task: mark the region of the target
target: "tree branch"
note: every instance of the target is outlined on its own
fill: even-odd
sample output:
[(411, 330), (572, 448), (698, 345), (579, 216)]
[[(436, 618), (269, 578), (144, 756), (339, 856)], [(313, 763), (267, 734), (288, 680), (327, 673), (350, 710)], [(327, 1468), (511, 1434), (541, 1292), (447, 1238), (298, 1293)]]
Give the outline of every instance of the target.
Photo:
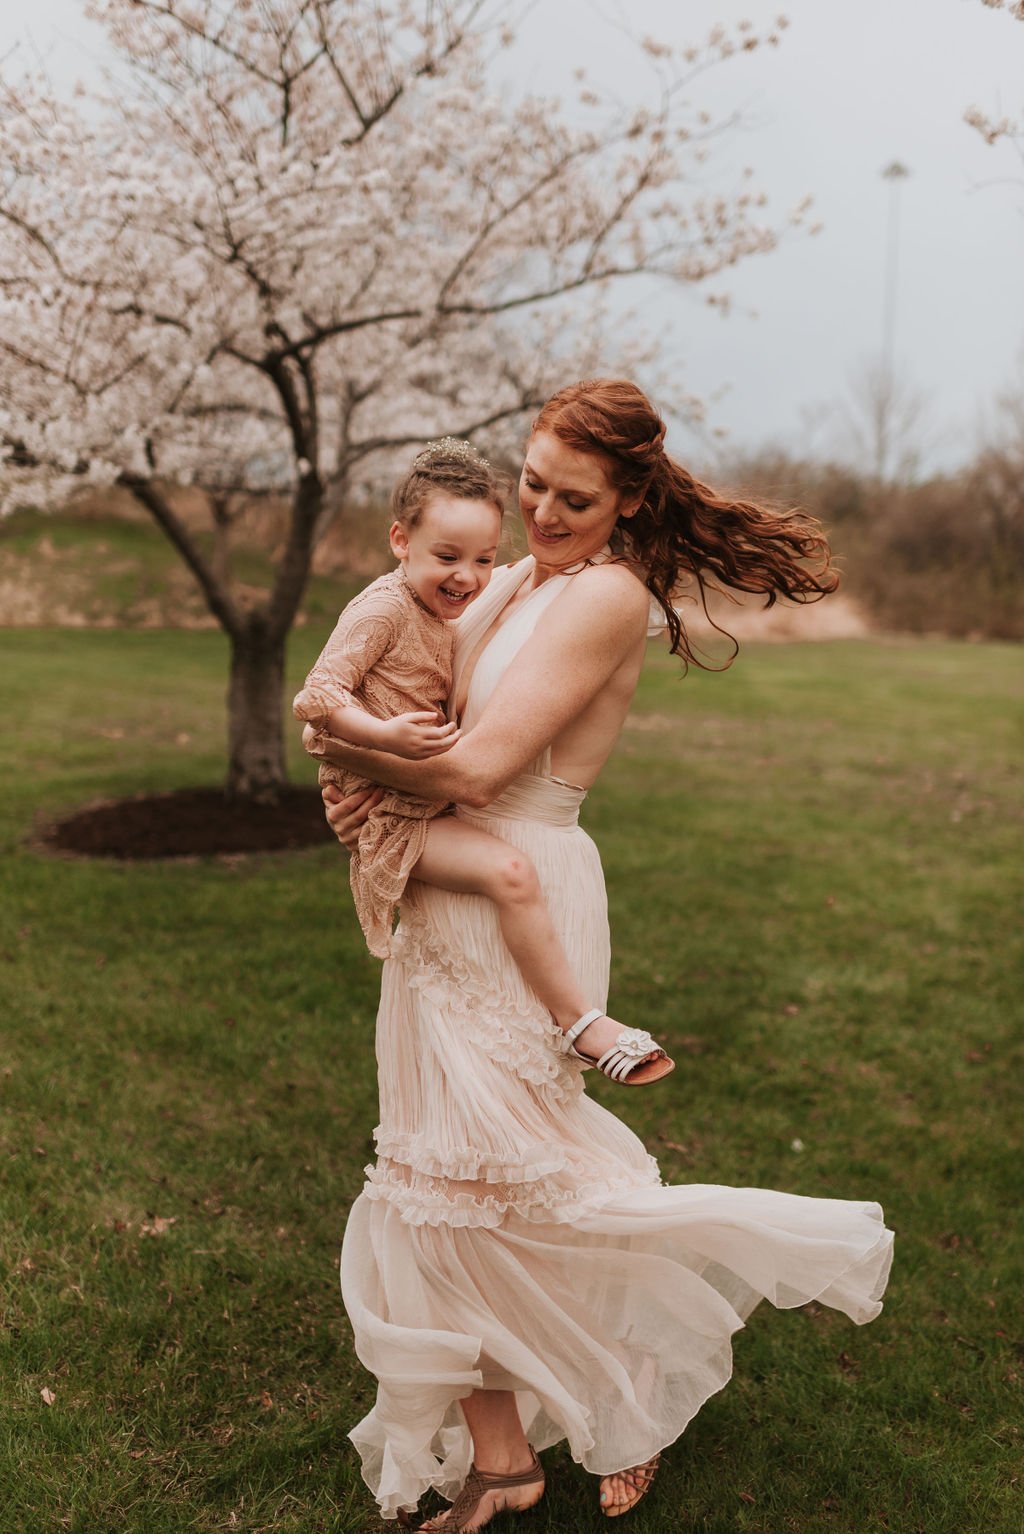
[(237, 639), (243, 631), (244, 619), (225, 583), (218, 578), (189, 531), (168, 500), (150, 477), (123, 470), (117, 479), (151, 514), (188, 566), (200, 587), (210, 610), (228, 634)]
[(470, 243), (441, 285), (439, 307), (443, 307), (448, 295), (475, 255), (498, 228), (524, 206), (545, 187), (558, 179), (574, 161), (585, 155), (584, 146), (580, 146), (569, 152), (529, 185), (510, 203), (501, 205), (499, 213), (485, 224)]
[[(460, 438), (467, 438), (504, 420), (512, 419), (530, 409), (537, 409), (545, 402), (548, 392), (544, 390), (534, 394), (526, 394), (511, 405), (494, 410), (486, 415), (450, 428), (448, 434)], [(346, 456), (344, 466), (346, 470), (375, 452), (409, 446), (425, 441), (424, 433), (408, 433), (390, 436), (380, 436), (352, 444)]]
[(363, 108), (339, 65), (327, 36), (322, 13), (318, 6), (318, 17), (321, 29), (320, 38), (324, 53), (333, 74), (360, 125), (360, 132), (339, 140), (345, 148), (355, 147), (372, 131), (375, 126), (386, 118), (416, 80), (436, 73), (442, 63), (451, 57), (464, 41), (466, 29), (483, 7), (484, 0), (473, 0), (461, 27), (452, 32), (446, 45), (437, 53), (431, 53), (383, 98), (368, 110)]
[(182, 16), (172, 5), (154, 3), (154, 0), (132, 0), (138, 8), (173, 21), (188, 35), (204, 42), (231, 59), (247, 72), (268, 85), (277, 87), (280, 83), (223, 40), (223, 32), (216, 34)]
[(626, 266), (609, 267), (597, 272), (585, 272), (552, 287), (485, 304), (448, 304), (439, 310), (444, 315), (491, 316), (535, 304), (539, 304), (589, 285), (613, 278), (638, 275), (649, 272), (651, 268), (648, 262)]
[(315, 534), (323, 505), (323, 487), (315, 467), (301, 474), (294, 494), (288, 536), (265, 609), (268, 632), (282, 639), (289, 632), (308, 580)]
[(19, 229), (31, 242), (39, 246), (49, 258), (61, 277), (67, 280), (67, 275), (59, 256), (52, 244), (37, 228), (8, 207), (0, 206), (0, 217)]
[(326, 340), (370, 326), (404, 320), (423, 319), (424, 312), (421, 307), (381, 311), (375, 314), (359, 316), (314, 327), (299, 339), (274, 349), (268, 356), (267, 362), (286, 359), (307, 353)]

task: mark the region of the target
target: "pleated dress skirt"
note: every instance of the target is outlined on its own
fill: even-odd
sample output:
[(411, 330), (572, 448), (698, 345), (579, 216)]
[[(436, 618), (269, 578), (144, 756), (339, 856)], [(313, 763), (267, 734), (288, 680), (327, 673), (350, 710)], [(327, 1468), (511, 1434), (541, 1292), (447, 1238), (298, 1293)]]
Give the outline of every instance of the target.
[[(471, 1466), (472, 1446), (458, 1401), (476, 1388), (514, 1390), (527, 1439), (539, 1450), (565, 1438), (575, 1459), (596, 1475), (639, 1464), (676, 1439), (703, 1403), (731, 1376), (731, 1337), (761, 1299), (789, 1308), (814, 1299), (863, 1324), (877, 1315), (891, 1260), (891, 1239), (878, 1204), (711, 1185), (664, 1186), (656, 1163), (632, 1131), (584, 1092), (581, 1068), (509, 957), (491, 901), (410, 883), (384, 971), (377, 1034), (380, 1104), (376, 1163), (350, 1213), (342, 1248), (342, 1290), (360, 1360), (379, 1382), (375, 1406), (350, 1434), (384, 1518), (412, 1509), (430, 1486), (452, 1499)], [(610, 971), (605, 882), (596, 847), (576, 822), (583, 793), (547, 775), (526, 775), (484, 810), (459, 815), (517, 846), (533, 860), (561, 940), (593, 1006), (605, 1006)]]

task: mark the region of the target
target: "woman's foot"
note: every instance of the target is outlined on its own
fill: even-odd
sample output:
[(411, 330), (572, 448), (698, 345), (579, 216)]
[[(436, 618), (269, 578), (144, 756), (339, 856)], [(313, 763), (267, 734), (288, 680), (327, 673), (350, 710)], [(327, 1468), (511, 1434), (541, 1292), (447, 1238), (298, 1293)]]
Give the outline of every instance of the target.
[(420, 1525), (420, 1529), (437, 1534), (467, 1534), (482, 1528), (500, 1512), (522, 1512), (539, 1503), (544, 1491), (544, 1473), (536, 1454), (531, 1450), (531, 1459), (521, 1469), (507, 1473), (480, 1471), (474, 1465), (454, 1502), (446, 1511)]
[(674, 1063), (646, 1031), (624, 1026), (595, 1008), (578, 1019), (572, 1027), (563, 1029), (572, 1052), (578, 1057), (618, 1082), (633, 1085), (647, 1084), (661, 1079), (674, 1069)]
[(627, 1513), (640, 1501), (650, 1488), (660, 1461), (660, 1453), (643, 1464), (601, 1478), (600, 1503), (604, 1516), (615, 1517)]

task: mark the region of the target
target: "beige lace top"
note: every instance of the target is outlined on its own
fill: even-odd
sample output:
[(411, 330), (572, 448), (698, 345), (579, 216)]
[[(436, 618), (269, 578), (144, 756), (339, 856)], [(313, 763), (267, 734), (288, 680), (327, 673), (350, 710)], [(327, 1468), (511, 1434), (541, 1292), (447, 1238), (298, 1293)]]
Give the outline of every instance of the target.
[[(443, 710), (451, 689), (455, 633), (454, 624), (433, 614), (415, 595), (401, 567), (375, 581), (348, 604), (292, 706), (296, 717), (312, 724), (317, 732), (306, 748), (312, 755), (322, 755), (329, 732), (328, 717), (335, 707), (356, 705), (379, 719), (432, 708)], [(370, 951), (381, 958), (389, 953), (393, 915), (410, 874), (423, 851), (430, 821), (447, 810), (445, 806), (389, 790), (371, 811), (350, 862), (350, 880), (356, 908)], [(334, 784), (347, 794), (367, 785), (366, 780), (326, 761), (320, 761), (319, 784)]]
[(335, 707), (356, 705), (377, 718), (387, 719), (406, 712), (437, 708), (443, 712), (451, 686), (455, 634), (453, 625), (424, 606), (409, 584), (402, 566), (373, 582), (345, 607), (333, 632), (292, 706), (297, 719), (311, 722), (319, 732), (327, 732), (328, 716)]

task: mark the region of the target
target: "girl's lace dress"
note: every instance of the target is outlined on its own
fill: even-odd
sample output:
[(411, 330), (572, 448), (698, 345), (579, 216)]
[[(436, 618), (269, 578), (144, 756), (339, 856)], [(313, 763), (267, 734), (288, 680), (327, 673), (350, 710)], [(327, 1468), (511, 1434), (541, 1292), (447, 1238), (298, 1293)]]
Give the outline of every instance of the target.
[[(314, 755), (323, 749), (329, 713), (336, 707), (355, 704), (377, 718), (388, 719), (405, 712), (444, 708), (451, 689), (455, 631), (452, 623), (435, 615), (419, 600), (400, 567), (372, 583), (346, 606), (327, 644), (292, 704), (296, 718), (312, 723), (318, 732), (309, 748)], [(410, 872), (424, 850), (429, 820), (446, 810), (445, 806), (388, 790), (365, 823), (351, 859), (350, 879), (356, 910), (371, 953), (383, 958), (388, 952), (394, 909), (402, 897)], [(318, 776), (321, 785), (334, 784), (345, 794), (372, 786), (365, 779), (322, 761)]]
[[(769, 1190), (702, 1185), (665, 1186), (643, 1144), (620, 1120), (585, 1094), (578, 1064), (565, 1054), (563, 1037), (523, 981), (500, 937), (494, 906), (484, 898), (453, 894), (410, 882), (384, 971), (377, 1029), (380, 1105), (376, 1160), (349, 1217), (342, 1250), (341, 1283), (359, 1358), (379, 1382), (375, 1406), (351, 1434), (385, 1519), (412, 1508), (430, 1485), (452, 1498), (470, 1466), (471, 1443), (457, 1402), (476, 1387), (514, 1389), (528, 1438), (539, 1450), (563, 1438), (586, 1469), (603, 1474), (643, 1462), (673, 1440), (731, 1373), (731, 1336), (762, 1297), (786, 1308), (814, 1299), (864, 1323), (877, 1316), (891, 1258), (891, 1238), (877, 1203), (803, 1197)], [(484, 810), (457, 814), (522, 848), (536, 865), (557, 930), (589, 998), (603, 1006), (608, 989), (609, 943), (604, 884), (596, 847), (576, 822), (583, 793), (552, 777), (547, 754)], [(571, 575), (540, 584), (497, 631), (477, 661), (462, 722), (471, 728), (505, 669)], [(499, 572), (459, 624), (457, 664), (533, 569), (530, 559)]]

